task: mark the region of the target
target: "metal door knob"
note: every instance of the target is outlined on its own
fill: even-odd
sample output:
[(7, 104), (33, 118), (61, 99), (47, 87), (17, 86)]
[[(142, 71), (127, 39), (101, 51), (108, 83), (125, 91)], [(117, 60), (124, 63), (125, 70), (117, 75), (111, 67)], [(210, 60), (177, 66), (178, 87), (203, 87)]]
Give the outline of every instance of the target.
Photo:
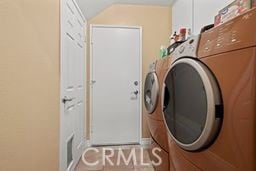
[(92, 85), (96, 83), (96, 80), (91, 80), (91, 85)]

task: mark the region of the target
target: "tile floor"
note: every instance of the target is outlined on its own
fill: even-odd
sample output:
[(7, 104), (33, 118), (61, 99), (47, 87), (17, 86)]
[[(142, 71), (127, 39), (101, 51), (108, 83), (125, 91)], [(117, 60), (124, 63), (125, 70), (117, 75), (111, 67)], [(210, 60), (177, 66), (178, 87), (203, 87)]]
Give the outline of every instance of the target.
[[(97, 152), (92, 150), (86, 152), (84, 158), (87, 162), (92, 163), (96, 161), (99, 161), (96, 165), (92, 166), (86, 165), (81, 158), (75, 170), (76, 171), (154, 171), (154, 169), (151, 163), (148, 152), (148, 148), (144, 146), (116, 146), (112, 147), (96, 147), (96, 149), (100, 151)], [(113, 153), (112, 157), (109, 157), (110, 160), (105, 160), (105, 164), (104, 165), (103, 158), (103, 151), (105, 151), (105, 154), (110, 156), (111, 152), (112, 153), (109, 149), (113, 149)], [(130, 160), (130, 163), (128, 159), (130, 155), (130, 154), (135, 154), (134, 160)], [(126, 165), (124, 159), (128, 161)], [(123, 153), (123, 159), (121, 156)]]

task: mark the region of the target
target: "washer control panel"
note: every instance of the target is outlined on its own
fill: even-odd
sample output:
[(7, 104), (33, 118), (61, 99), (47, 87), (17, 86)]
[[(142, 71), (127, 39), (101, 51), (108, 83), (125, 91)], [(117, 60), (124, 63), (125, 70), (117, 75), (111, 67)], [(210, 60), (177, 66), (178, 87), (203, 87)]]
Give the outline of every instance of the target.
[(175, 61), (180, 58), (185, 57), (195, 57), (196, 59), (197, 55), (197, 49), (199, 44), (200, 36), (200, 35), (196, 36), (193, 36), (191, 37), (185, 42), (175, 49), (174, 53), (173, 54), (173, 61)]

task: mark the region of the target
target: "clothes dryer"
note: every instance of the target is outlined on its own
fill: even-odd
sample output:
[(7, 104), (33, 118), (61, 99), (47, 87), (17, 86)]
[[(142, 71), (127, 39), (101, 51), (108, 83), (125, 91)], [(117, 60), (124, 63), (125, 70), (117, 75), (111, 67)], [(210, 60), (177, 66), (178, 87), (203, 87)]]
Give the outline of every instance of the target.
[(175, 50), (173, 61), (165, 77), (163, 87), (163, 112), (164, 118), (168, 132), (170, 157), (171, 156), (176, 171), (198, 170), (213, 171), (219, 170), (232, 171), (251, 171), (256, 170), (256, 81), (256, 10), (254, 9), (224, 24), (210, 30), (197, 37), (192, 38)]

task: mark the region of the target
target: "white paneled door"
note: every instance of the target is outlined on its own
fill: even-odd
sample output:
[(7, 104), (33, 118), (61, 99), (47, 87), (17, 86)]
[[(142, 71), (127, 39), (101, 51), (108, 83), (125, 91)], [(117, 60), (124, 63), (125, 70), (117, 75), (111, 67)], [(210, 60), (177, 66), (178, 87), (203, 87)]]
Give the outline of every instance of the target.
[(132, 144), (140, 142), (141, 126), (141, 44), (141, 28), (137, 27), (130, 27), (106, 26), (92, 25), (91, 28), (91, 141), (92, 145), (105, 145)]
[(85, 20), (82, 15), (75, 1), (73, 0), (61, 0), (61, 100), (60, 104), (61, 109), (60, 124), (60, 171), (74, 170), (74, 168), (79, 160), (85, 147), (85, 46)]

